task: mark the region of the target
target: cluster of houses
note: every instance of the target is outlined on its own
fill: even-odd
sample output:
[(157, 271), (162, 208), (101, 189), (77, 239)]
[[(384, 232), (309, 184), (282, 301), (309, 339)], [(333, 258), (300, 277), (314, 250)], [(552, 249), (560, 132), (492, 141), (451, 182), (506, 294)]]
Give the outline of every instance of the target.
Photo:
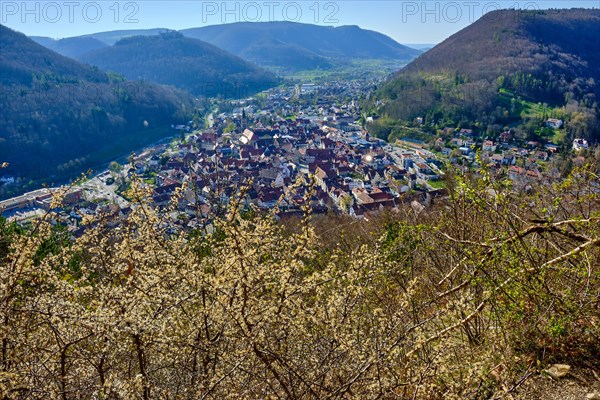
[(82, 190), (77, 188), (67, 191), (64, 193), (54, 193), (60, 191), (57, 189), (51, 189), (46, 188), (37, 190), (9, 199), (0, 202), (0, 209), (3, 213), (7, 213), (30, 208), (39, 208), (45, 210), (50, 210), (52, 207), (52, 203), (56, 196), (60, 195), (62, 204), (70, 205), (78, 203), (82, 197)]
[[(436, 139), (436, 145), (441, 148), (441, 153), (449, 158), (453, 164), (466, 161), (468, 165), (477, 166), (477, 162), (482, 162), (491, 167), (506, 168), (509, 172), (509, 178), (516, 180), (531, 179), (538, 180), (542, 178), (542, 174), (546, 171), (546, 164), (560, 149), (558, 145), (550, 142), (531, 141), (521, 141), (516, 139), (513, 132), (509, 130), (502, 132), (496, 140), (488, 139), (480, 140), (478, 135), (472, 129), (464, 129), (456, 130), (452, 128), (445, 128), (444, 132), (451, 132), (452, 139), (445, 141), (441, 138)], [(580, 150), (585, 149), (589, 146), (585, 139), (575, 139), (573, 143), (573, 150)], [(547, 125), (557, 129), (563, 126), (562, 120), (554, 119), (548, 119)], [(480, 160), (475, 159), (478, 151), (480, 155)]]
[[(235, 113), (216, 116), (213, 128), (191, 134), (185, 140), (164, 151), (144, 155), (135, 161), (135, 172), (140, 175), (154, 177), (152, 201), (159, 207), (171, 205), (173, 193), (185, 185), (185, 189), (177, 201), (179, 210), (186, 213), (192, 226), (199, 222), (194, 219), (199, 216), (207, 218), (237, 195), (241, 187), (246, 188), (243, 201), (265, 211), (277, 207), (279, 216), (298, 213), (308, 205), (315, 214), (333, 210), (360, 217), (367, 213), (395, 207), (402, 201), (406, 201), (409, 191), (418, 197), (417, 180), (440, 177), (434, 171), (436, 160), (422, 157), (414, 152), (390, 147), (383, 141), (372, 138), (358, 127), (354, 129), (342, 129), (348, 125), (340, 127), (341, 121), (354, 120), (357, 116), (349, 115), (347, 109), (332, 110), (328, 118), (295, 117), (290, 119), (275, 117), (268, 126), (264, 126), (257, 120), (247, 121), (250, 111), (243, 117)], [(224, 133), (220, 127), (236, 127)]]

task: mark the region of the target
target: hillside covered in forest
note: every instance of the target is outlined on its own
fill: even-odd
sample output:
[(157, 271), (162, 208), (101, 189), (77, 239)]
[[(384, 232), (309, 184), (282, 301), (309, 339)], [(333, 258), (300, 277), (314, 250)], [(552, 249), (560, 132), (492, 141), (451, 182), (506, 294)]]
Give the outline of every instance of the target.
[(125, 81), (121, 76), (106, 73), (58, 54), (36, 43), (27, 36), (0, 25), (0, 83), (2, 87), (0, 122), (0, 161), (9, 163), (9, 167), (1, 172), (18, 179), (16, 188), (38, 185), (42, 182), (62, 182), (89, 168), (97, 167), (142, 146), (153, 142), (167, 135), (171, 124), (187, 122), (194, 111), (192, 100), (187, 94), (146, 82)]
[[(332, 63), (357, 59), (379, 59), (408, 61), (419, 55), (420, 51), (402, 45), (386, 35), (354, 26), (344, 26), (334, 27), (300, 23), (274, 21), (276, 22), (243, 22), (186, 29), (181, 31), (184, 35), (206, 41), (259, 65), (276, 66), (293, 70), (321, 68), (325, 69), (331, 67)], [(276, 52), (274, 58), (269, 55), (274, 43)]]
[(113, 71), (133, 80), (141, 79), (174, 86), (187, 90), (197, 96), (236, 98), (246, 97), (276, 85), (279, 81), (275, 75), (203, 41), (186, 37), (175, 31), (168, 31), (151, 36), (137, 36), (121, 39), (112, 46), (86, 53), (80, 56), (79, 60), (107, 71)]
[(569, 122), (570, 134), (600, 141), (600, 125), (599, 112), (600, 84), (598, 72), (600, 68), (600, 10), (595, 9), (532, 10), (502, 10), (491, 12), (422, 55), (405, 67), (380, 88), (377, 98), (387, 103), (381, 110), (393, 118), (411, 120), (420, 116), (427, 120), (466, 125), (511, 124), (522, 122), (524, 102), (544, 104), (546, 109), (559, 108)]

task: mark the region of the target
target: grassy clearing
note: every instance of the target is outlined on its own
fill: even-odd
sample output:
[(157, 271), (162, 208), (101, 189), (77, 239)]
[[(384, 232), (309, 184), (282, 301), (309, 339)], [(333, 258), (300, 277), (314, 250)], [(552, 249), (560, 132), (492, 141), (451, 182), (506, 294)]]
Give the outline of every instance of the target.
[(549, 118), (553, 117), (558, 118), (563, 118), (565, 112), (563, 107), (554, 107), (541, 103), (536, 103), (522, 99), (511, 91), (503, 88), (499, 89), (500, 98), (505, 106), (510, 109), (514, 105), (514, 114), (520, 115), (522, 119), (531, 118)]
[(434, 189), (442, 189), (446, 188), (446, 182), (443, 180), (439, 180), (435, 181), (428, 181), (428, 184)]

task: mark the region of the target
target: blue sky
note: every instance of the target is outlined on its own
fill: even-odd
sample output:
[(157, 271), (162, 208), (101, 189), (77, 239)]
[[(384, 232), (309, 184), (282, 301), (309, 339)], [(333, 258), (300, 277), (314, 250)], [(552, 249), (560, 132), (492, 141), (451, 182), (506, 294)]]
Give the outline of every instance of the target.
[(259, 0), (255, 1), (202, 1), (198, 0), (174, 1), (149, 0), (145, 1), (110, 0), (106, 1), (80, 1), (68, 0), (44, 1), (0, 0), (0, 23), (29, 35), (49, 36), (59, 38), (117, 29), (143, 29), (159, 27), (177, 29), (243, 21), (292, 21), (334, 26), (343, 25), (355, 25), (385, 33), (401, 43), (437, 43), (473, 22), (486, 12), (500, 8), (535, 9), (580, 7), (600, 8), (600, 0), (544, 1), (386, 1), (353, 0), (323, 1), (314, 0), (298, 1)]

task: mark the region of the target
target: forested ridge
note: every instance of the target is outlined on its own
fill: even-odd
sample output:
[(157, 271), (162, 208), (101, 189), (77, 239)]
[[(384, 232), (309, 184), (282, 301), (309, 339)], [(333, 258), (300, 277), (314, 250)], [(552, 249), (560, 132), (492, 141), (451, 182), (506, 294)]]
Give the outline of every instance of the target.
[(24, 229), (0, 220), (0, 336), (0, 392), (5, 398), (118, 399), (277, 398), (300, 399), (344, 398), (487, 399), (517, 395), (521, 383), (556, 362), (598, 368), (600, 247), (598, 164), (576, 169), (563, 183), (552, 186), (536, 185), (521, 193), (507, 179), (484, 172), (479, 176), (449, 176), (449, 197), (417, 213), (411, 206), (367, 220), (311, 216), (307, 209), (303, 219), (281, 222), (244, 206), (243, 187), (225, 215), (215, 217), (212, 229), (178, 232), (170, 213), (159, 213), (147, 204), (151, 195), (134, 180), (130, 195), (135, 200), (131, 215), (116, 228), (109, 216), (86, 217), (87, 231), (74, 241), (60, 226), (53, 226), (51, 213)]
[[(38, 185), (42, 183), (63, 182), (90, 167), (97, 167), (144, 145), (155, 141), (167, 135), (172, 123), (186, 123), (194, 113), (193, 100), (189, 94), (147, 82), (125, 80), (122, 76), (106, 73), (53, 52), (36, 43), (22, 34), (0, 25), (0, 76), (1, 94), (0, 103), (2, 110), (0, 117), (0, 159), (10, 164), (4, 173), (20, 177), (19, 189)], [(8, 195), (3, 191), (11, 188), (2, 188), (1, 197)]]
[[(339, 65), (343, 65), (353, 60), (382, 59), (408, 61), (419, 55), (420, 51), (405, 46), (378, 32), (363, 29), (357, 26), (341, 26), (337, 27), (278, 21), (272, 22), (242, 22), (187, 29), (180, 31), (186, 36), (203, 40), (262, 66), (276, 66), (281, 69), (294, 71), (306, 69), (329, 69)], [(274, 54), (270, 53), (274, 48)]]
[(399, 72), (383, 85), (376, 97), (387, 101), (382, 111), (391, 117), (409, 121), (419, 116), (432, 120), (467, 126), (508, 125), (522, 122), (521, 101), (546, 104), (548, 108), (562, 107), (566, 117), (578, 120), (571, 126), (571, 135), (600, 141), (599, 75), (600, 63), (600, 10), (595, 9), (531, 10), (502, 10), (491, 12), (419, 57)]
[(30, 38), (36, 42), (62, 55), (73, 58), (76, 58), (84, 53), (102, 48), (107, 46), (107, 44), (93, 37), (88, 37), (84, 36), (59, 39), (54, 39), (47, 37), (31, 36)]
[(188, 91), (197, 96), (235, 98), (243, 98), (277, 85), (280, 81), (275, 75), (210, 44), (196, 39), (188, 38), (175, 31), (166, 31), (154, 36), (134, 36), (121, 39), (113, 45), (82, 54), (78, 59), (107, 71), (113, 71), (121, 74), (130, 79), (143, 79), (158, 83), (171, 85)]

